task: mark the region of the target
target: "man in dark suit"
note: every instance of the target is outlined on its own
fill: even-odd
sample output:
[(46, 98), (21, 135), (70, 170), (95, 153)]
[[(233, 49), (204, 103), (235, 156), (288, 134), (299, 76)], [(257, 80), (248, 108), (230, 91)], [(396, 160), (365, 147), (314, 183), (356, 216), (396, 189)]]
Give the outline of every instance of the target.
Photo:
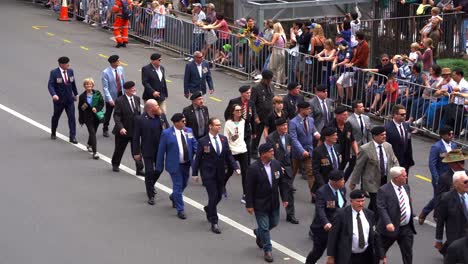
[(407, 111), (403, 105), (395, 105), (392, 110), (393, 119), (385, 124), (387, 135), (387, 142), (392, 145), (393, 151), (398, 160), (400, 166), (404, 167), (408, 174), (411, 166), (415, 165), (413, 158), (411, 132), (409, 124), (405, 122)]
[(76, 126), (74, 101), (77, 101), (78, 92), (76, 87), (74, 74), (73, 70), (69, 68), (69, 63), (70, 59), (67, 57), (60, 57), (58, 60), (59, 67), (51, 71), (48, 83), (48, 89), (53, 100), (54, 112), (51, 121), (51, 139), (56, 140), (56, 131), (61, 114), (65, 110), (68, 118), (69, 134), (69, 141), (74, 144), (78, 143), (76, 139)]
[(250, 165), (250, 156), (251, 142), (252, 138), (256, 136), (256, 120), (258, 119), (254, 102), (250, 100), (251, 96), (251, 86), (247, 85), (239, 87), (240, 97), (235, 98), (230, 100), (228, 105), (224, 113), (225, 120), (229, 119), (231, 114), (232, 106), (236, 104), (242, 106), (242, 117), (245, 121), (244, 134), (244, 140), (247, 146), (249, 158), (248, 156), (248, 162)]
[(327, 247), (328, 237), (328, 233), (332, 226), (332, 220), (334, 219), (337, 209), (342, 208), (346, 205), (346, 191), (343, 171), (336, 170), (332, 170), (329, 175), (329, 179), (328, 184), (324, 185), (317, 190), (316, 194), (315, 215), (312, 223), (310, 226), (309, 236), (314, 242), (313, 250), (307, 255), (306, 264), (315, 264), (321, 257)]
[(134, 131), (132, 139), (133, 143), (132, 147), (133, 151), (134, 159), (138, 161), (143, 159), (145, 170), (145, 183), (148, 200), (148, 204), (153, 205), (155, 204), (154, 198), (155, 194), (155, 190), (154, 186), (159, 178), (160, 174), (155, 173), (156, 160), (159, 142), (160, 142), (160, 136), (163, 130), (169, 127), (165, 114), (162, 111), (157, 101), (153, 99), (148, 99), (145, 104), (145, 112), (141, 115), (135, 117)]
[[(135, 117), (141, 115), (140, 102), (140, 98), (134, 94), (136, 94), (136, 89), (134, 81), (127, 81), (123, 87), (125, 91), (123, 96), (118, 97), (115, 101), (115, 105), (113, 117), (115, 125), (112, 132), (115, 136), (115, 146), (111, 162), (113, 171), (118, 172), (122, 157), (129, 141), (131, 145), (132, 157), (135, 155), (132, 141)], [(140, 160), (135, 160), (136, 170), (136, 175), (144, 176), (143, 169), (143, 162)]]
[(203, 60), (203, 53), (197, 50), (194, 54), (194, 60), (186, 64), (184, 78), (184, 95), (186, 98), (190, 98), (190, 95), (196, 92), (202, 92), (203, 96), (207, 91), (207, 83), (211, 95), (214, 91), (214, 87), (208, 62)]
[(287, 87), (288, 93), (283, 99), (284, 109), (288, 115), (288, 119), (290, 120), (296, 116), (297, 114), (297, 104), (304, 101), (304, 97), (300, 92), (301, 85), (295, 82), (291, 82), (293, 83), (289, 83)]
[(312, 155), (312, 164), (313, 174), (315, 178), (315, 182), (313, 188), (314, 192), (323, 185), (328, 182), (328, 174), (333, 170), (339, 170), (342, 159), (341, 155), (339, 152), (340, 145), (336, 145), (338, 136), (335, 127), (326, 127), (321, 130), (321, 135), (323, 143), (315, 148)]
[(379, 235), (380, 241), (382, 244), (383, 253), (384, 255), (396, 240), (398, 242), (404, 264), (411, 264), (413, 260), (413, 247), (415, 230), (413, 220), (413, 212), (409, 185), (406, 184), (407, 180), (407, 175), (404, 167), (394, 167), (390, 169), (389, 175), (392, 180), (380, 187), (377, 196), (377, 204), (379, 219), (376, 230)]
[(283, 117), (275, 120), (276, 130), (268, 136), (266, 141), (272, 145), (274, 149), (274, 156), (276, 160), (280, 162), (285, 171), (285, 175), (289, 180), (289, 186), (291, 191), (289, 192), (288, 205), (286, 208), (286, 220), (293, 224), (299, 224), (299, 221), (295, 218), (294, 196), (294, 192), (292, 172), (292, 165), (291, 142), (291, 138), (288, 132), (288, 124), (286, 118)]
[(363, 190), (353, 190), (350, 194), (351, 205), (338, 210), (332, 222), (332, 226), (329, 232), (327, 247), (327, 264), (354, 264), (375, 263), (375, 259), (380, 258), (385, 262), (387, 258), (381, 257), (380, 246), (374, 230), (374, 212), (364, 208), (365, 200), (365, 195)]
[[(435, 240), (435, 247), (439, 250), (441, 254), (445, 256), (448, 248), (452, 242), (464, 236), (464, 231), (468, 226), (468, 175), (463, 171), (456, 171), (453, 176), (453, 185), (454, 189), (443, 194), (440, 200), (437, 210), (437, 222)], [(446, 240), (443, 244), (443, 233), (445, 227)]]
[(332, 121), (334, 117), (334, 113), (333, 100), (328, 98), (327, 85), (319, 85), (315, 88), (316, 90), (316, 96), (309, 101), (312, 111), (311, 116), (314, 118), (316, 127), (318, 131), (321, 131), (323, 127)]
[(439, 134), (441, 139), (432, 145), (429, 156), (429, 168), (431, 172), (432, 179), (433, 193), (433, 198), (428, 202), (419, 215), (418, 221), (421, 226), (424, 222), (428, 214), (434, 209), (436, 192), (438, 182), (441, 175), (450, 170), (450, 169), (447, 163), (443, 163), (442, 160), (446, 157), (448, 152), (456, 148), (456, 144), (452, 141), (453, 139), (453, 131), (450, 127), (444, 126), (439, 130)]
[(224, 187), (225, 167), (227, 166), (234, 170), (239, 174), (241, 173), (239, 167), (233, 157), (230, 149), (229, 148), (228, 139), (224, 136), (219, 134), (221, 127), (221, 123), (219, 119), (215, 118), (211, 118), (209, 121), (209, 133), (198, 141), (197, 151), (193, 166), (192, 167), (192, 175), (195, 181), (198, 181), (198, 172), (200, 169), (202, 180), (208, 195), (208, 205), (204, 207), (207, 219), (211, 224), (211, 231), (216, 234), (221, 234), (218, 224), (217, 206), (221, 199)]
[(186, 118), (187, 121), (186, 126), (191, 128), (193, 132), (196, 139), (198, 140), (206, 135), (207, 135), (209, 129), (208, 126), (208, 122), (210, 118), (209, 115), (208, 107), (204, 105), (204, 100), (203, 96), (201, 92), (196, 92), (191, 95), (190, 99), (193, 103), (191, 105), (184, 108), (182, 113)]
[(172, 207), (177, 209), (177, 217), (183, 220), (187, 218), (184, 211), (183, 192), (185, 190), (189, 176), (189, 172), (190, 168), (193, 163), (193, 156), (196, 152), (197, 148), (197, 142), (194, 137), (191, 129), (185, 126), (186, 119), (182, 113), (176, 113), (170, 118), (174, 125), (175, 126), (165, 129), (161, 135), (160, 142), (158, 149), (156, 167), (156, 172), (161, 173), (165, 169), (170, 174), (173, 185), (173, 191), (169, 198), (172, 202)]
[(445, 258), (444, 264), (461, 263), (459, 264), (468, 263), (468, 229), (466, 229), (466, 236), (455, 241), (448, 247), (447, 254)]
[(150, 56), (151, 63), (141, 68), (142, 83), (144, 87), (143, 97), (142, 95), (143, 100), (155, 99), (158, 103), (160, 108), (162, 109), (165, 114), (167, 112), (165, 101), (168, 97), (168, 91), (165, 77), (166, 75), (165, 68), (161, 64), (161, 54), (155, 53)]
[(279, 192), (285, 208), (288, 204), (288, 196), (289, 188), (288, 181), (281, 166), (280, 162), (274, 159), (274, 151), (273, 146), (269, 143), (264, 143), (259, 148), (260, 158), (249, 167), (247, 175), (246, 209), (249, 214), (255, 214), (257, 222), (258, 228), (253, 230), (256, 237), (257, 246), (263, 248), (265, 261), (269, 262), (273, 262), (272, 249), (270, 238), (270, 230), (274, 228), (279, 222), (279, 209), (280, 205), (279, 198)]

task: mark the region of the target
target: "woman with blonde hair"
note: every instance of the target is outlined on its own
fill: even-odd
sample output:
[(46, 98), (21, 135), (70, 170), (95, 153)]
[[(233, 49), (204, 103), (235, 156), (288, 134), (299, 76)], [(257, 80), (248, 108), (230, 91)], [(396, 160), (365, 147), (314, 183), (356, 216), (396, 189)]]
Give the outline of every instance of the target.
[(321, 25), (316, 23), (311, 23), (312, 31), (312, 36), (310, 42), (309, 48), (309, 52), (313, 59), (312, 63), (307, 65), (308, 80), (305, 81), (306, 84), (311, 84), (312, 86), (310, 90), (314, 90), (312, 88), (322, 83), (321, 75), (323, 63), (321, 63), (314, 57), (324, 50), (324, 44), (326, 40), (323, 29)]
[(273, 36), (270, 42), (262, 37), (262, 40), (265, 45), (272, 46), (271, 58), (270, 59), (269, 68), (274, 74), (274, 79), (277, 84), (284, 84), (285, 80), (285, 61), (286, 57), (285, 52), (286, 36), (283, 28), (281, 24), (278, 22), (273, 25)]

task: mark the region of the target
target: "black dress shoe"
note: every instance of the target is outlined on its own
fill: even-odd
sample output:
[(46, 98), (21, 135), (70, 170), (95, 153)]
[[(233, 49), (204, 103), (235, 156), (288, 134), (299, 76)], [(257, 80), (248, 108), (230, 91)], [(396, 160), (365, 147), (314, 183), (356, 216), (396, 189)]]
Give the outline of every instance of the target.
[(185, 220), (187, 218), (185, 214), (183, 213), (185, 212), (178, 212), (177, 215), (177, 217), (183, 220)]
[(293, 224), (299, 224), (299, 221), (294, 217), (296, 216), (287, 216), (286, 221), (287, 221)]
[(127, 47), (127, 42), (126, 44), (125, 42), (121, 44), (121, 47)]
[(103, 131), (103, 136), (105, 137), (109, 137), (109, 132), (107, 131)]
[(206, 214), (206, 218), (208, 222), (209, 220), (207, 206), (204, 206), (203, 209), (205, 212)]
[(77, 142), (76, 138), (71, 138), (70, 137), (69, 142), (73, 144), (78, 144), (78, 140)]
[(149, 199), (147, 203), (150, 205), (154, 205), (155, 203), (154, 197), (153, 197), (149, 198)]
[(96, 153), (93, 153), (92, 158), (93, 156), (93, 159), (97, 160), (101, 157)]
[(263, 244), (258, 236), (257, 231), (255, 228), (253, 231), (256, 237), (256, 242), (257, 246), (261, 249), (263, 249)]
[(141, 170), (137, 170), (136, 173), (137, 176), (145, 176), (144, 172)]
[(265, 261), (270, 263), (274, 261), (273, 256), (272, 258), (272, 253), (270, 252), (265, 252), (264, 255), (264, 259)]
[(118, 44), (114, 47), (118, 48), (123, 47), (123, 44), (121, 43), (116, 43)]
[(211, 227), (211, 231), (216, 234), (221, 234), (221, 232), (219, 228), (218, 224), (212, 224)]
[(52, 140), (56, 140), (56, 138), (57, 138), (55, 133), (51, 133), (51, 138)]
[(119, 172), (120, 171), (119, 166), (112, 166), (112, 170), (115, 172)]
[(171, 199), (172, 204), (172, 208), (176, 208), (175, 202), (174, 201), (172, 197), (173, 196), (169, 196), (170, 201)]

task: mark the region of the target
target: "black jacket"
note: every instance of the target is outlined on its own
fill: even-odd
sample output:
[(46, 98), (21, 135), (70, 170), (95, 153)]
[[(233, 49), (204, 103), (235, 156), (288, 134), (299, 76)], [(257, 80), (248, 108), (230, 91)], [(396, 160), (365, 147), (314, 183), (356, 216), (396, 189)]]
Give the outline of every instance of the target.
[(304, 97), (303, 95), (299, 95), (296, 97), (291, 96), (293, 95), (288, 94), (287, 95), (283, 97), (283, 109), (287, 112), (289, 121), (290, 120), (293, 119), (297, 114), (297, 104), (304, 101)]
[[(161, 134), (163, 130), (169, 127), (169, 124), (166, 118), (165, 114), (152, 118), (145, 112), (141, 115), (135, 117), (134, 129), (133, 134), (133, 145), (132, 143), (133, 151), (133, 155), (138, 155), (141, 153), (143, 157), (148, 158), (153, 158), (157, 156), (157, 153)], [(156, 126), (153, 126), (153, 121), (157, 122)]]
[(202, 106), (202, 112), (204, 120), (204, 125), (205, 129), (204, 130), (205, 133), (203, 135), (199, 135), (198, 132), (198, 123), (194, 107), (195, 106), (191, 105), (184, 108), (182, 113), (183, 113), (186, 119), (186, 126), (191, 128), (195, 137), (197, 140), (201, 138), (206, 135), (207, 135), (209, 128), (208, 129), (209, 117), (209, 112), (207, 107), (206, 106)]
[[(327, 149), (324, 143), (314, 148), (312, 156), (312, 166), (313, 174), (316, 180), (316, 184), (320, 187), (322, 185), (327, 183), (329, 179), (328, 180), (328, 175), (333, 169), (333, 161), (329, 154)], [(334, 144), (333, 147), (335, 151), (336, 156), (338, 165), (339, 170), (342, 162), (342, 157), (340, 153), (340, 149), (339, 145)]]
[(252, 88), (251, 102), (252, 101), (253, 101), (255, 105), (258, 116), (261, 122), (265, 123), (267, 119), (271, 114), (273, 111), (273, 102), (272, 100), (274, 96), (274, 94), (270, 86), (266, 86), (262, 83), (259, 83), (259, 84)]
[[(88, 122), (91, 121), (99, 123), (99, 121), (95, 113), (92, 112), (92, 106), (87, 103), (87, 98), (86, 91), (81, 94), (80, 94), (78, 102), (78, 118), (79, 124), (83, 124)], [(104, 102), (105, 101), (101, 100), (96, 107), (97, 112), (101, 111), (104, 106)], [(101, 93), (98, 91), (93, 89), (93, 95), (96, 93)]]
[[(160, 69), (162, 73), (162, 80), (160, 80), (158, 75), (153, 65), (149, 64), (141, 68), (142, 83), (144, 87), (143, 97), (142, 95), (143, 100), (154, 99), (160, 102), (164, 101), (168, 97), (168, 93), (167, 86), (165, 78), (165, 71), (164, 67), (160, 66)], [(160, 92), (160, 97), (153, 97), (153, 92), (155, 91)]]
[(443, 232), (445, 226), (446, 236), (447, 242), (450, 243), (464, 236), (465, 234), (465, 230), (468, 226), (468, 221), (464, 215), (462, 206), (460, 198), (458, 193), (455, 189), (451, 191), (446, 193), (442, 195), (438, 206), (438, 210), (436, 232), (436, 239), (441, 240), (443, 239)]
[(126, 95), (125, 94), (115, 99), (115, 104), (113, 117), (114, 119), (115, 125), (112, 131), (113, 134), (120, 136), (120, 129), (125, 128), (128, 134), (124, 137), (133, 137), (134, 120), (135, 116), (139, 116), (141, 112), (140, 99), (138, 96), (133, 96), (134, 103), (135, 105), (136, 111), (132, 111), (131, 107)]
[[(328, 223), (332, 223), (337, 211), (340, 207), (339, 208), (338, 197), (334, 193), (332, 189), (329, 184), (325, 184), (319, 188), (316, 192), (315, 215), (313, 221), (311, 225), (311, 229), (317, 228), (323, 230), (324, 225)], [(346, 205), (346, 188), (344, 187), (339, 190), (344, 201), (343, 209)]]
[(402, 140), (399, 130), (395, 124), (393, 120), (388, 122), (385, 126), (387, 135), (387, 142), (391, 144), (395, 155), (399, 162), (400, 166), (408, 168), (414, 165), (411, 136), (411, 131), (408, 123), (404, 122), (403, 125), (405, 136), (405, 140)]

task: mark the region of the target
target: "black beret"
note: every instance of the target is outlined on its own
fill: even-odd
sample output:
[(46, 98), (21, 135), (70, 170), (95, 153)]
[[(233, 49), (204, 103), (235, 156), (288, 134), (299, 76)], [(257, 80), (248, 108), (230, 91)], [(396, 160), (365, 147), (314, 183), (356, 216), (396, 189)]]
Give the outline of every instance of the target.
[(341, 170), (333, 170), (329, 173), (328, 178), (329, 176), (329, 180), (334, 181), (338, 181), (342, 179), (343, 177), (344, 179), (344, 172)]
[(319, 84), (321, 85), (316, 86), (316, 91), (321, 91), (322, 92), (327, 90), (327, 86), (325, 85)]
[(447, 126), (442, 126), (444, 127), (440, 128), (439, 133), (439, 135), (447, 135), (454, 130), (451, 127)]
[(386, 131), (385, 127), (383, 126), (376, 126), (371, 129), (371, 134), (374, 135), (378, 135)]
[(114, 63), (118, 61), (119, 60), (119, 56), (117, 55), (112, 55), (108, 58), (108, 62), (110, 63)]
[(190, 98), (190, 100), (194, 100), (202, 96), (202, 94), (199, 90), (198, 92), (193, 93)]
[(273, 150), (273, 146), (272, 144), (267, 142), (268, 143), (261, 144), (258, 149), (258, 150), (260, 154), (270, 151), (272, 148)]
[(171, 121), (175, 123), (175, 122), (179, 122), (180, 121), (184, 118), (186, 117), (181, 113), (176, 113), (171, 117)]
[(161, 54), (157, 53), (153, 53), (150, 58), (152, 60), (157, 60), (161, 58)]
[(135, 86), (135, 83), (132, 81), (128, 81), (124, 83), (123, 88), (125, 89), (129, 89)]
[(245, 86), (242, 86), (238, 89), (240, 93), (242, 93), (247, 92), (250, 88), (251, 90), (251, 86), (247, 85), (243, 85)]
[(287, 122), (286, 118), (282, 117), (275, 120), (275, 125), (278, 126), (282, 125), (286, 123), (287, 123)]
[(69, 63), (70, 59), (67, 57), (63, 56), (59, 58), (58, 61), (59, 64), (65, 64)]
[(324, 136), (324, 137), (334, 135), (332, 134), (337, 133), (337, 131), (335, 127), (324, 127), (321, 132), (321, 135)]
[(262, 70), (261, 76), (262, 74), (262, 79), (272, 80), (270, 79), (272, 79), (274, 74), (273, 73), (272, 71), (268, 70), (264, 70), (263, 72)]
[(365, 194), (363, 190), (357, 189), (353, 190), (350, 194), (350, 199), (360, 199), (365, 198)]
[(336, 107), (334, 111), (335, 114), (340, 114), (348, 110), (347, 109), (345, 106), (340, 105)]
[(292, 82), (288, 84), (287, 89), (288, 90), (292, 90), (299, 86), (300, 87), (302, 86), (296, 82)]
[(299, 103), (298, 102), (297, 107), (299, 109), (310, 108), (310, 104), (307, 102), (304, 101)]

